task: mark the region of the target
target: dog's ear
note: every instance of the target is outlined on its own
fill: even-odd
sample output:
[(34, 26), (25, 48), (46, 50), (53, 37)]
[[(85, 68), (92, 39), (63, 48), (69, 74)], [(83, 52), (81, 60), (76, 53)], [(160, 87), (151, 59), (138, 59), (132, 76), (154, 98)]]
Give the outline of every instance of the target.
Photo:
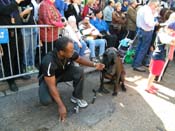
[(107, 59), (108, 56), (106, 52), (104, 52), (102, 62), (105, 63)]
[(108, 55), (106, 51), (103, 53), (103, 60), (107, 59)]
[(109, 63), (110, 65), (109, 60), (108, 56), (109, 58), (108, 53), (106, 50), (103, 55), (103, 58), (102, 63), (106, 66), (104, 67), (108, 69), (109, 67)]

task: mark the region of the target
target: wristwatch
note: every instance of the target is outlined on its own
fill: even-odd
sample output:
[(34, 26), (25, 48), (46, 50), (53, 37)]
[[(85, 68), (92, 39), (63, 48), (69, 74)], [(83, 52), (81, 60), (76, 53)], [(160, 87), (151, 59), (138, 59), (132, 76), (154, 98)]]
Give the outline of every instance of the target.
[(94, 61), (93, 66), (96, 67), (97, 63), (96, 64)]

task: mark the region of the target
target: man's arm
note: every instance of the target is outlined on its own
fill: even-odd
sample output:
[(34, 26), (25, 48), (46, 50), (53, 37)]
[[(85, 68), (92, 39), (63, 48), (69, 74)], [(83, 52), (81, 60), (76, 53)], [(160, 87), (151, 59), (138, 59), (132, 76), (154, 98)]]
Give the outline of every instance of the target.
[(58, 106), (58, 110), (60, 117), (61, 121), (64, 121), (66, 117), (67, 111), (66, 113), (66, 109), (60, 97), (60, 95), (56, 85), (56, 80), (55, 76), (47, 77), (45, 75), (44, 79), (46, 83), (47, 84), (51, 95), (54, 99)]
[(106, 66), (103, 64), (99, 63), (95, 63), (84, 58), (80, 56), (79, 55), (78, 59), (74, 60), (78, 63), (86, 66), (93, 67), (94, 67), (98, 70), (104, 70), (102, 69)]

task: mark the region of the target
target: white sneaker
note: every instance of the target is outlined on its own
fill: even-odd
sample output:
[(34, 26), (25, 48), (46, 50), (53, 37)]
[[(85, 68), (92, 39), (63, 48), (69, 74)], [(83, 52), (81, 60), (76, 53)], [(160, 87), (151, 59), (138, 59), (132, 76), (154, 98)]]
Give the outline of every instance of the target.
[(72, 101), (70, 102), (77, 103), (80, 108), (84, 108), (88, 106), (88, 104), (85, 100), (76, 98), (72, 96), (70, 100)]

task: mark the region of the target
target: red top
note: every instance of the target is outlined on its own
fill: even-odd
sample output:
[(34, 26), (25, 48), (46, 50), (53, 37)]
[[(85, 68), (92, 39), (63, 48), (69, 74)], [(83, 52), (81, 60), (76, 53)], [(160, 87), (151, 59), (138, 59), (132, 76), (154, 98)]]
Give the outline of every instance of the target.
[(89, 6), (87, 5), (85, 5), (83, 9), (82, 16), (83, 19), (86, 17), (89, 11)]
[(40, 6), (39, 11), (39, 18), (38, 23), (44, 25), (44, 24), (48, 25), (52, 25), (56, 27), (53, 27), (53, 31), (52, 33), (52, 29), (51, 27), (47, 28), (40, 28), (40, 37), (41, 41), (46, 42), (50, 42), (54, 41), (58, 39), (58, 27), (63, 27), (64, 25), (61, 21), (61, 16), (58, 10), (55, 8), (54, 3), (50, 2), (50, 0), (43, 0)]

